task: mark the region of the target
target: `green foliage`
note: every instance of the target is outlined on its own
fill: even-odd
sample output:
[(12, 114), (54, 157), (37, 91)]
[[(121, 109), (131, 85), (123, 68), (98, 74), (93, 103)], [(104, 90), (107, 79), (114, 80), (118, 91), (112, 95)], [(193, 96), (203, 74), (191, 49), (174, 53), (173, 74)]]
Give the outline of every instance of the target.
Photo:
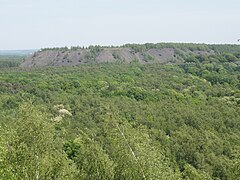
[[(11, 126), (1, 130), (1, 135), (5, 136), (5, 140), (2, 144), (4, 149), (4, 156), (1, 162), (1, 172), (0, 177), (4, 179), (64, 179), (74, 177), (75, 170), (73, 165), (70, 160), (67, 160), (61, 149), (61, 140), (55, 137), (55, 130), (52, 123), (47, 119), (45, 114), (38, 112), (32, 105), (28, 103), (23, 103), (20, 107), (18, 111), (18, 115), (14, 119)], [(10, 119), (14, 117), (9, 117)]]
[(150, 61), (154, 61), (154, 56), (153, 58), (150, 54), (144, 53), (143, 56), (143, 60), (147, 62)]
[[(177, 44), (145, 44), (143, 49), (140, 45), (133, 48), (139, 52), (156, 47), (161, 48), (167, 46), (178, 50), (178, 56), (184, 58), (185, 62), (178, 64), (155, 64), (141, 65), (137, 63), (127, 64), (96, 64), (67, 67), (32, 69), (1, 69), (0, 74), (0, 179), (54, 179), (224, 179), (239, 179), (240, 125), (240, 95), (239, 56), (236, 52), (238, 47), (232, 46)], [(205, 50), (206, 54), (184, 54), (184, 49), (191, 47), (191, 52)], [(70, 115), (63, 114), (56, 120), (60, 113), (57, 107), (65, 108)], [(100, 47), (90, 47), (93, 55), (102, 51)], [(211, 50), (219, 51), (219, 54), (212, 54)]]
[(114, 51), (112, 55), (114, 58), (114, 59), (121, 60), (121, 58), (119, 54), (118, 55), (117, 51)]
[(68, 142), (64, 145), (64, 149), (65, 151), (68, 155), (68, 157), (74, 161), (79, 171), (78, 177), (81, 179), (113, 179), (114, 177), (114, 170), (113, 161), (111, 161), (109, 157), (99, 144), (92, 139), (91, 139), (86, 135), (85, 134), (78, 138), (73, 141)]
[(3, 68), (9, 68), (18, 67), (23, 60), (24, 57), (22, 56), (0, 56), (0, 69)]

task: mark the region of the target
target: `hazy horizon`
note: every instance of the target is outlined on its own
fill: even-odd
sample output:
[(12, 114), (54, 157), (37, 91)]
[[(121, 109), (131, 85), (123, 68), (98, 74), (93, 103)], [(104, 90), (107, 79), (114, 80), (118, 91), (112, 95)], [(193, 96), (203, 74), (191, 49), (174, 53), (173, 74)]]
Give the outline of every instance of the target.
[(240, 23), (238, 23), (240, 15), (240, 2), (236, 0), (224, 0), (220, 1), (214, 0), (208, 1), (206, 0), (195, 2), (188, 0), (179, 1), (175, 0), (169, 0), (168, 2), (161, 0), (150, 0), (146, 1), (142, 0), (117, 0), (113, 1), (107, 0), (92, 0), (86, 1), (78, 0), (43, 0), (39, 2), (28, 0), (16, 1), (18, 0), (0, 0), (1, 5), (0, 10), (1, 21), (0, 46), (0, 50), (17, 50), (38, 49), (48, 47), (78, 46), (101, 45), (105, 46), (118, 45), (137, 43), (151, 43), (168, 42), (191, 43), (220, 44), (238, 44), (237, 39), (240, 39)]
[[(110, 45), (112, 44), (107, 45), (95, 44), (84, 45), (80, 46), (81, 45), (69, 46), (49, 46), (37, 48), (21, 49), (0, 49), (0, 52), (5, 52), (10, 51), (8, 52), (15, 51), (36, 51), (46, 48), (61, 48), (68, 47), (70, 49), (72, 47), (77, 47), (77, 46), (81, 47), (98, 46), (98, 45), (101, 46), (111, 47), (112, 46), (122, 46), (128, 44), (140, 44), (153, 43), (153, 42), (147, 42), (137, 43), (133, 43), (129, 42), (131, 43), (127, 43), (116, 45), (118, 44), (114, 45)], [(190, 42), (154, 42), (155, 43), (153, 44), (160, 43), (175, 43), (190, 44), (188, 43), (193, 44), (197, 44), (214, 45), (240, 45), (240, 43), (206, 43)]]

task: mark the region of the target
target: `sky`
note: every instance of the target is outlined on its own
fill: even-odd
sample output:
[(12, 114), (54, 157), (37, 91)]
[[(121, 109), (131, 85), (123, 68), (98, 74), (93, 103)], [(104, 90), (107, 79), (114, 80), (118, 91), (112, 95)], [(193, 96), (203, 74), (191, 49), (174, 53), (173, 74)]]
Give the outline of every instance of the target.
[(240, 0), (131, 0), (32, 0), (0, 0), (0, 50), (35, 49), (50, 47), (77, 46), (100, 45), (120, 45), (128, 43), (148, 43), (167, 42), (182, 42), (220, 44), (238, 44), (237, 39), (240, 39)]

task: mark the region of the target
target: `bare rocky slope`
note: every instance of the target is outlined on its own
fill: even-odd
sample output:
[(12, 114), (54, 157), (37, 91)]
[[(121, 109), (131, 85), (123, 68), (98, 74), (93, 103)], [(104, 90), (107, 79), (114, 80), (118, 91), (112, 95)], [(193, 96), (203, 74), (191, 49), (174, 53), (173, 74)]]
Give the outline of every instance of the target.
[(101, 63), (105, 62), (116, 63), (130, 63), (136, 61), (143, 64), (156, 63), (174, 63), (183, 61), (183, 59), (192, 54), (208, 55), (217, 53), (215, 46), (206, 45), (202, 44), (182, 44), (166, 43), (152, 44), (147, 44), (140, 45), (136, 44), (131, 44), (118, 47), (110, 47), (90, 46), (87, 48), (76, 47), (68, 48), (61, 48), (43, 49), (27, 57), (20, 66), (23, 67), (53, 66), (71, 66), (88, 63)]

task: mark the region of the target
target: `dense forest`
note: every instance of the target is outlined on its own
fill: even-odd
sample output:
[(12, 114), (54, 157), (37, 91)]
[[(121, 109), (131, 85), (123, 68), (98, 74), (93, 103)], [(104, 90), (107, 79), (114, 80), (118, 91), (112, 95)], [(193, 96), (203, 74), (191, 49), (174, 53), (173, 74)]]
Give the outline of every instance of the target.
[(25, 56), (13, 55), (0, 55), (0, 66), (1, 70), (3, 68), (7, 68), (18, 67), (21, 63), (24, 60)]
[[(235, 180), (240, 179), (240, 47), (235, 45), (209, 45), (191, 45), (175, 44), (174, 48), (182, 59), (178, 63), (162, 64), (140, 64), (134, 61), (129, 64), (123, 63), (111, 63), (89, 64), (68, 67), (8, 68), (13, 67), (6, 62), (1, 65), (0, 78), (0, 179), (90, 179), (94, 180), (117, 179), (162, 179), (173, 180), (177, 179), (196, 180), (208, 179), (221, 180)], [(191, 50), (200, 50), (216, 52), (207, 54), (183, 53), (186, 49)], [(139, 51), (147, 45), (124, 45)], [(150, 47), (155, 44), (146, 44)], [(159, 44), (157, 48), (163, 48)]]

